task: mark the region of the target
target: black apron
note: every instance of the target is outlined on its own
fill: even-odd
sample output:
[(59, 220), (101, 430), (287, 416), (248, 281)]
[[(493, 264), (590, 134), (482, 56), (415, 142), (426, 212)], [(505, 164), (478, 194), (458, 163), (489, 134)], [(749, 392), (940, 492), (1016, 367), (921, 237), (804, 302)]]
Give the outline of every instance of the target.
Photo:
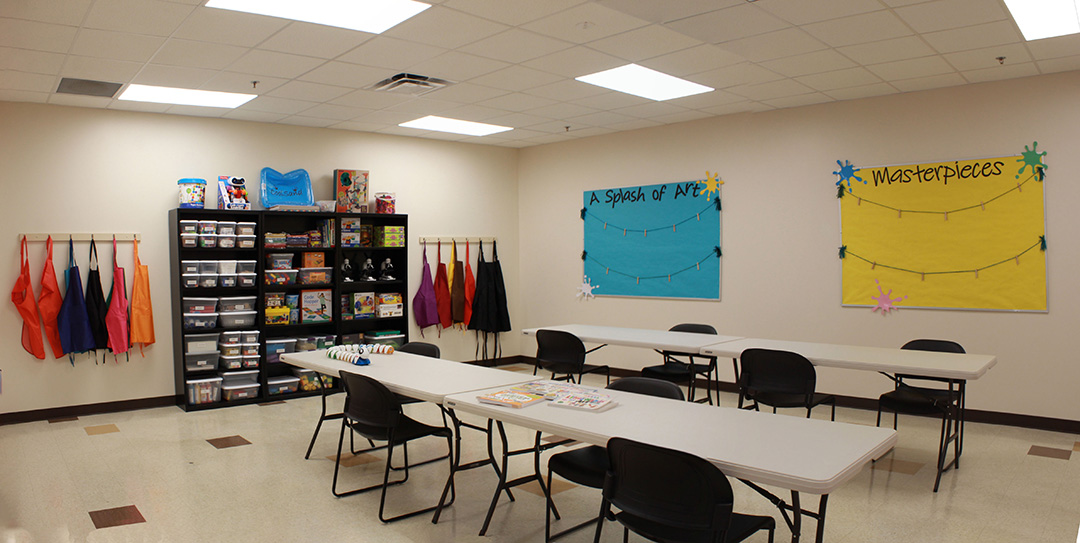
[(105, 299), (99, 273), (96, 243), (91, 237), (89, 263), (89, 268), (87, 276), (87, 284), (85, 300), (90, 326), (94, 340), (95, 362), (96, 362), (96, 349), (106, 350), (108, 337), (105, 321), (108, 305)]
[[(506, 292), (500, 265), (498, 261), (496, 245), (493, 241), (493, 261), (485, 262), (481, 243), (477, 267), (476, 291), (473, 299), (472, 314), (468, 329), (477, 331), (477, 358), (484, 360), (494, 359), (501, 356), (498, 332), (508, 332), (511, 328), (506, 299)], [(488, 333), (494, 334), (493, 347), (489, 357), (488, 340)], [(481, 333), (483, 347), (481, 352)]]

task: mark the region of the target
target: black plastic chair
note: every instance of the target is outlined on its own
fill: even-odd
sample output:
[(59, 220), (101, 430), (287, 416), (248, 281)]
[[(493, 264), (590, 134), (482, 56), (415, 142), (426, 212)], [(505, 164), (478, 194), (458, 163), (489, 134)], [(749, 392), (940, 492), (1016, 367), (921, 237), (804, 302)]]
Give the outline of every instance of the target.
[[(876, 424), (880, 426), (882, 410), (886, 409), (894, 413), (893, 427), (897, 428), (898, 413), (921, 415), (937, 415), (943, 418), (939, 443), (937, 474), (933, 491), (938, 492), (942, 473), (952, 467), (959, 467), (959, 458), (962, 451), (963, 429), (963, 416), (965, 381), (960, 380), (897, 374), (893, 377), (895, 389), (880, 396)], [(918, 339), (910, 341), (900, 348), (907, 350), (916, 350), (955, 353), (966, 353), (959, 343), (947, 340)], [(917, 381), (944, 383), (944, 387), (935, 388), (922, 386), (913, 386), (907, 383)], [(950, 442), (954, 445), (954, 459), (948, 464), (944, 463)]]
[(581, 340), (572, 334), (562, 331), (541, 329), (536, 332), (537, 347), (536, 364), (534, 368), (534, 376), (539, 368), (552, 373), (551, 380), (567, 380), (573, 383), (580, 383), (584, 374), (602, 371), (606, 377), (606, 384), (610, 384), (610, 367), (605, 365), (601, 366), (589, 366), (585, 365), (586, 349)]
[[(719, 400), (719, 394), (717, 378), (717, 358), (694, 353), (687, 353), (668, 351), (656, 351), (663, 356), (664, 361), (662, 365), (646, 367), (641, 370), (642, 377), (648, 377), (682, 384), (687, 383), (689, 400), (695, 402), (696, 381), (698, 375), (704, 375), (706, 380), (706, 400), (696, 400), (697, 402), (713, 404), (713, 382), (717, 383), (717, 404)], [(717, 335), (717, 331), (713, 326), (705, 324), (683, 323), (673, 327), (668, 331)], [(696, 358), (708, 361), (705, 363), (695, 363)], [(686, 357), (685, 360), (679, 357)]]
[(834, 396), (816, 393), (816, 372), (812, 363), (801, 355), (793, 352), (754, 348), (744, 350), (740, 357), (739, 394), (738, 407), (743, 409), (745, 400), (754, 402), (745, 408), (760, 410), (759, 404), (771, 406), (775, 414), (777, 408), (805, 407), (809, 419), (813, 407), (823, 404), (832, 404), (831, 420), (835, 420), (836, 400)]
[[(605, 475), (609, 467), (607, 453), (603, 447), (593, 445), (555, 454), (548, 459), (548, 487), (545, 529), (545, 542), (554, 540), (601, 520), (604, 517), (596, 517), (586, 521), (553, 535), (551, 533), (551, 513), (554, 507), (550, 492), (553, 473), (579, 485), (598, 489), (602, 488)], [(625, 377), (612, 382), (606, 389), (624, 391), (682, 401), (685, 397), (679, 386), (671, 382), (643, 377)]]
[[(726, 476), (716, 466), (701, 458), (685, 452), (655, 446), (620, 438), (613, 438), (606, 444), (610, 466), (604, 481), (600, 517), (607, 517), (613, 505), (620, 511), (613, 516), (624, 526), (624, 542), (632, 531), (650, 540), (672, 543), (697, 543), (701, 542), (732, 543), (742, 541), (763, 529), (768, 531), (768, 541), (772, 543), (776, 523), (772, 517), (733, 513), (733, 492)], [(594, 541), (599, 543), (604, 522), (597, 523)]]
[[(407, 482), (409, 471), (407, 442), (429, 436), (446, 438), (449, 460), (452, 449), (452, 432), (445, 425), (441, 427), (431, 426), (410, 418), (403, 413), (396, 395), (379, 382), (366, 376), (342, 371), (340, 375), (345, 387), (347, 395), (344, 416), (342, 423), (334, 472), (332, 491), (335, 496), (342, 497), (381, 488), (379, 519), (383, 522), (390, 522), (436, 510), (433, 506), (388, 518), (384, 516), (387, 487)], [(378, 484), (344, 492), (338, 492), (337, 486), (342, 450), (346, 429), (353, 431), (370, 440), (386, 442), (387, 455), (382, 484)], [(394, 449), (398, 445), (402, 446), (404, 457), (404, 478), (390, 482), (389, 477)], [(453, 469), (451, 459), (448, 468)]]
[(436, 345), (423, 342), (409, 342), (396, 349), (398, 351), (433, 358), (441, 358), (441, 353), (440, 348)]

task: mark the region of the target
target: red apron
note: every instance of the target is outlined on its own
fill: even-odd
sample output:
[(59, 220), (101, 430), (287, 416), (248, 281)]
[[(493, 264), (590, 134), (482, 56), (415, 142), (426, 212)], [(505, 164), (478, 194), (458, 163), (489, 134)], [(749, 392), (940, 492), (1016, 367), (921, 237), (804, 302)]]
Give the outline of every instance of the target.
[(436, 302), (439, 318), (439, 323), (443, 329), (452, 327), (452, 314), (450, 294), (447, 273), (447, 267), (441, 260), (441, 241), (437, 253), (437, 271), (434, 285), (436, 298)]
[(41, 291), (37, 301), (45, 334), (55, 358), (59, 359), (65, 354), (58, 330), (57, 319), (63, 301), (55, 274), (53, 262), (53, 241), (50, 235), (46, 241), (47, 252), (41, 282)]
[(108, 335), (107, 347), (115, 354), (126, 353), (129, 349), (128, 306), (125, 283), (124, 270), (118, 264), (116, 258), (116, 241), (114, 236), (113, 242), (114, 254), (113, 285), (109, 297), (109, 307), (106, 317), (106, 324)]
[(476, 286), (475, 278), (472, 271), (471, 264), (470, 247), (468, 242), (466, 242), (466, 254), (464, 280), (464, 294), (465, 298), (464, 317), (464, 324), (467, 328), (471, 320), (473, 300)]
[(131, 304), (130, 341), (132, 345), (138, 344), (142, 355), (142, 347), (155, 343), (154, 329), (148, 272), (148, 267), (141, 264), (138, 251), (138, 241), (133, 239), (134, 247), (134, 271)]
[(39, 359), (45, 359), (45, 352), (42, 338), (39, 313), (32, 289), (29, 264), (27, 256), (27, 242), (24, 235), (21, 245), (21, 258), (20, 273), (11, 292), (11, 300), (16, 307), (23, 321), (21, 337), (22, 345), (26, 351)]

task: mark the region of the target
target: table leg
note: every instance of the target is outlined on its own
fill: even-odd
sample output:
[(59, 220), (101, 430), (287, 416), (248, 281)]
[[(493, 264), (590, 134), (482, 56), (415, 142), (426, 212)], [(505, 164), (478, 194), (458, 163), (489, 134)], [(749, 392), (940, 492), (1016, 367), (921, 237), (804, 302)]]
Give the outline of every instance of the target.
[[(432, 523), (436, 524), (440, 518), (442, 509), (452, 504), (455, 498), (454, 476), (458, 472), (491, 465), (500, 481), (505, 478), (495, 459), (492, 441), (492, 420), (488, 418), (486, 428), (461, 421), (453, 410), (440, 406), (444, 413), (449, 415), (452, 422), (455, 439), (455, 449), (450, 474), (443, 490), (439, 505), (432, 519)], [(461, 465), (462, 433), (463, 428), (472, 429), (486, 434), (487, 440), (487, 458)], [(505, 492), (511, 501), (516, 501), (509, 488), (504, 488)], [(451, 501), (444, 503), (448, 494)]]
[[(540, 441), (541, 432), (536, 432), (534, 445), (529, 448), (510, 450), (504, 426), (501, 421), (496, 421), (502, 445), (502, 465), (499, 471), (499, 482), (492, 499), (479, 535), (484, 536), (489, 526), (500, 495), (504, 490), (510, 497), (510, 488), (536, 480), (546, 498), (550, 502), (550, 494), (543, 478), (540, 473), (539, 464), (539, 456), (543, 448)], [(507, 481), (509, 457), (532, 452), (534, 456), (534, 472), (535, 473)], [(557, 520), (561, 517), (552, 503), (552, 512)]]
[(783, 519), (792, 532), (792, 543), (797, 543), (801, 540), (802, 518), (803, 514), (817, 520), (816, 543), (823, 543), (825, 518), (828, 494), (821, 495), (817, 511), (802, 509), (799, 491), (791, 490), (792, 503), (788, 504), (782, 499), (763, 488), (747, 480), (740, 479), (740, 481), (764, 497), (776, 506), (780, 511)]

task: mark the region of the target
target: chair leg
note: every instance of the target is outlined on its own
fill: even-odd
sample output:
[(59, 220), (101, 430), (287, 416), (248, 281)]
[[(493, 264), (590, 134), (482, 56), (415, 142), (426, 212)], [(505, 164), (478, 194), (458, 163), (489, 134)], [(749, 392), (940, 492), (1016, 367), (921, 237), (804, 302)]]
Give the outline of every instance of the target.
[[(601, 503), (600, 512), (597, 518), (606, 519), (610, 511), (610, 503), (604, 498)], [(601, 519), (597, 524), (594, 537), (594, 543), (599, 543), (604, 523)]]
[(942, 417), (942, 426), (939, 444), (939, 452), (937, 464), (937, 473), (933, 492), (938, 492), (941, 477), (944, 470), (945, 462), (945, 458), (947, 454), (948, 446), (948, 437), (951, 432), (951, 426), (952, 419), (947, 411)]
[(880, 403), (879, 404), (877, 409), (877, 413), (876, 426), (880, 428), (880, 425), (882, 410)]

